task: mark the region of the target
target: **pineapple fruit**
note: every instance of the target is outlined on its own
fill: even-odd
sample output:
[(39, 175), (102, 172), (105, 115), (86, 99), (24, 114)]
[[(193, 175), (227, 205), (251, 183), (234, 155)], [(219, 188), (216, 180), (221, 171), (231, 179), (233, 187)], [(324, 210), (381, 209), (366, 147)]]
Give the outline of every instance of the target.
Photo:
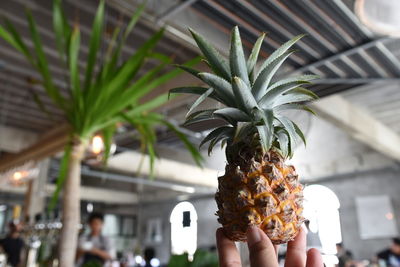
[[(304, 75), (277, 80), (275, 75), (282, 64), (294, 51), (289, 49), (303, 36), (298, 36), (285, 43), (260, 64), (256, 67), (259, 52), (265, 36), (263, 33), (257, 40), (247, 61), (245, 57), (238, 27), (232, 29), (229, 61), (228, 63), (204, 37), (190, 29), (192, 35), (203, 55), (205, 61), (211, 69), (212, 73), (201, 72), (185, 66), (178, 66), (203, 81), (208, 87), (183, 87), (171, 89), (170, 93), (186, 93), (200, 95), (189, 111), (186, 120), (185, 125), (207, 120), (222, 119), (226, 124), (213, 130), (205, 137), (200, 146), (209, 142), (209, 154), (215, 145), (220, 142), (222, 147), (226, 145), (226, 155), (227, 163), (224, 175), (218, 178), (219, 186), (215, 197), (218, 208), (217, 215), (227, 237), (235, 241), (246, 241), (246, 230), (251, 225), (259, 226), (269, 237), (275, 245), (291, 241), (297, 234), (303, 221), (302, 213), (303, 187), (300, 183), (294, 167), (285, 164), (285, 160), (292, 157), (296, 142), (305, 142), (304, 136), (298, 126), (283, 113), (287, 110), (302, 110), (313, 112), (303, 102), (317, 99), (316, 95), (301, 86), (316, 78), (316, 75)], [(222, 104), (221, 108), (193, 111), (205, 98), (211, 98)]]

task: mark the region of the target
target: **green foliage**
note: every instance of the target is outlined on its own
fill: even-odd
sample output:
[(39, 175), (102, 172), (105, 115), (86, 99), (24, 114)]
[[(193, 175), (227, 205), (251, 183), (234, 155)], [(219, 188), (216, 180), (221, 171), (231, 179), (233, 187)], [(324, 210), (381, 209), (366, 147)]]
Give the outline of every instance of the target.
[(172, 255), (169, 262), (167, 266), (170, 267), (218, 267), (218, 258), (216, 254), (202, 250), (197, 250), (194, 255), (193, 260), (191, 263), (188, 259), (188, 255), (187, 253), (180, 255)]
[(53, 193), (52, 197), (48, 206), (48, 211), (52, 211), (55, 207), (58, 201), (58, 199), (59, 195), (64, 183), (67, 176), (68, 166), (71, 153), (72, 149), (72, 147), (71, 143), (68, 143), (65, 147), (64, 149), (64, 153), (60, 163), (60, 168), (57, 180), (56, 181), (56, 188), (54, 193)]
[[(165, 66), (172, 62), (169, 57), (153, 52), (154, 48), (162, 37), (163, 30), (158, 31), (125, 60), (121, 59), (121, 52), (129, 35), (134, 27), (145, 7), (145, 2), (137, 8), (123, 32), (119, 26), (114, 31), (107, 48), (105, 56), (101, 58), (99, 50), (104, 37), (105, 0), (101, 0), (97, 9), (93, 23), (89, 42), (88, 55), (84, 71), (79, 68), (81, 46), (80, 29), (78, 24), (70, 25), (63, 10), (61, 0), (53, 0), (53, 28), (59, 57), (66, 74), (67, 87), (62, 89), (53, 79), (51, 68), (45, 54), (40, 36), (34, 19), (29, 9), (26, 13), (33, 49), (29, 49), (12, 23), (6, 20), (4, 26), (0, 26), (0, 37), (22, 54), (41, 77), (41, 84), (50, 98), (64, 113), (67, 120), (71, 127), (71, 138), (87, 140), (98, 132), (103, 132), (107, 148), (110, 148), (112, 134), (114, 133), (116, 123), (121, 122), (131, 123), (138, 131), (149, 155), (152, 169), (155, 157), (154, 145), (156, 141), (154, 127), (161, 124), (171, 128), (185, 144), (199, 165), (202, 161), (199, 153), (190, 143), (184, 134), (164, 119), (154, 120), (154, 114), (150, 111), (165, 104), (168, 100), (167, 93), (149, 100), (148, 94), (154, 89), (178, 76), (183, 70), (165, 71)], [(57, 184), (61, 185), (65, 177), (65, 168), (68, 164), (69, 145), (67, 146)], [(138, 73), (149, 59), (158, 61), (156, 67), (143, 74), (139, 77)], [(187, 62), (183, 68), (188, 68), (199, 62), (198, 58)], [(34, 98), (41, 109), (46, 110), (39, 97)], [(68, 90), (68, 96), (62, 93), (64, 89)], [(104, 159), (108, 158), (108, 150)], [(84, 77), (79, 77), (82, 72)], [(54, 206), (54, 200), (50, 206)]]
[[(177, 66), (206, 83), (210, 88), (188, 86), (171, 89), (169, 93), (184, 93), (200, 95), (188, 113), (185, 123), (187, 125), (203, 121), (221, 119), (226, 122), (229, 126), (222, 126), (214, 130), (202, 141), (201, 145), (209, 142), (209, 153), (219, 141), (229, 145), (242, 141), (261, 145), (264, 151), (274, 149), (280, 152), (285, 157), (292, 157), (295, 143), (299, 140), (305, 142), (304, 134), (296, 124), (285, 116), (283, 112), (287, 110), (303, 110), (314, 114), (314, 111), (301, 102), (316, 100), (317, 96), (311, 91), (301, 87), (318, 77), (314, 75), (303, 75), (295, 77), (288, 77), (280, 80), (276, 78), (276, 74), (285, 61), (294, 51), (289, 49), (305, 35), (299, 35), (288, 41), (276, 50), (257, 67), (257, 61), (261, 47), (265, 37), (264, 32), (256, 41), (250, 55), (246, 61), (238, 27), (232, 29), (229, 59), (229, 65), (206, 38), (190, 29), (191, 33), (202, 53), (207, 64), (213, 73), (201, 72), (195, 69)], [(207, 97), (224, 104), (222, 108), (194, 111), (199, 103), (203, 102)]]

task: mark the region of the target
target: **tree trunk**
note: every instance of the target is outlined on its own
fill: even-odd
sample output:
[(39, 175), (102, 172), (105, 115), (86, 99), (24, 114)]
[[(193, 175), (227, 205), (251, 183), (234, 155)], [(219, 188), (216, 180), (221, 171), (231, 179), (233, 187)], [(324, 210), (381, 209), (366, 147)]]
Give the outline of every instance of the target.
[(72, 267), (74, 266), (77, 247), (78, 235), (78, 226), (80, 222), (80, 193), (81, 171), (81, 163), (85, 150), (85, 143), (80, 140), (77, 140), (72, 147), (67, 174), (63, 190), (62, 213), (62, 226), (59, 247), (59, 267)]

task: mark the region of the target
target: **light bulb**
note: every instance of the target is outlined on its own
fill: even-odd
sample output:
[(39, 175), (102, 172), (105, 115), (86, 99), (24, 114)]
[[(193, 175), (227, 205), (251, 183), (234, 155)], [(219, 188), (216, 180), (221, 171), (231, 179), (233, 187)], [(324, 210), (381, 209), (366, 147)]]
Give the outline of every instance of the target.
[(20, 180), (22, 177), (22, 172), (17, 171), (17, 173), (16, 171), (13, 175), (13, 179), (16, 180)]
[(104, 143), (102, 137), (98, 135), (97, 135), (92, 138), (92, 145), (91, 143), (92, 152), (97, 155), (101, 153), (104, 149)]

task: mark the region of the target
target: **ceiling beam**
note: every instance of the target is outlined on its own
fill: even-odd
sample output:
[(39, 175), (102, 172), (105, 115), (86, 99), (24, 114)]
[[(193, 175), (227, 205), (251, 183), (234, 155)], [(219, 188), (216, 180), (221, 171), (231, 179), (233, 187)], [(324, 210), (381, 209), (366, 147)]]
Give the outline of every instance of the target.
[(361, 142), (390, 158), (400, 161), (400, 136), (393, 130), (379, 121), (362, 109), (354, 105), (339, 95), (333, 95), (324, 98), (311, 104), (311, 105), (321, 117), (341, 128), (351, 136)]
[(313, 81), (313, 84), (363, 84), (368, 83), (385, 82), (399, 82), (400, 78), (325, 78), (327, 79), (321, 78), (323, 79), (318, 79)]
[(325, 65), (336, 60), (340, 60), (344, 57), (346, 57), (376, 46), (378, 44), (386, 43), (390, 41), (393, 41), (393, 38), (387, 37), (382, 37), (357, 46), (353, 47), (347, 50), (340, 52), (328, 57), (319, 60), (310, 64), (304, 66), (293, 71), (288, 72), (283, 74), (283, 76), (289, 76), (295, 74), (302, 73), (307, 71), (311, 71), (313, 68), (317, 68)]
[[(46, 134), (40, 137), (37, 142), (16, 154), (10, 154), (0, 158), (0, 172), (2, 172), (17, 166), (21, 165), (26, 162), (32, 160), (39, 160), (50, 156), (62, 150), (67, 142), (69, 137), (68, 135), (69, 129), (68, 125), (62, 125), (50, 131)], [(11, 139), (7, 139), (9, 143)]]
[(25, 131), (11, 127), (0, 125), (0, 150), (8, 152), (16, 153), (27, 147), (31, 145), (35, 142), (37, 138), (37, 134), (27, 131)]
[[(93, 202), (98, 202), (110, 204), (137, 204), (139, 199), (136, 193), (129, 192), (125, 192), (117, 190), (113, 190), (100, 188), (95, 187), (81, 186), (81, 200)], [(26, 194), (26, 188), (24, 187), (4, 186), (0, 186), (0, 192), (19, 194)], [(56, 186), (53, 184), (46, 184), (44, 188), (45, 194), (47, 197), (51, 197), (55, 190)]]
[(182, 193), (186, 193), (190, 194), (197, 193), (208, 193), (212, 192), (214, 188), (210, 189), (209, 187), (201, 187), (189, 185), (185, 185), (180, 183), (174, 183), (163, 181), (158, 179), (154, 179), (142, 178), (131, 175), (127, 175), (118, 173), (106, 172), (92, 169), (87, 167), (83, 167), (81, 171), (83, 175), (88, 177), (99, 178), (103, 180), (108, 180), (133, 184), (143, 185), (157, 188), (166, 189)]
[[(200, 168), (196, 166), (164, 158), (157, 158), (154, 164), (156, 167), (154, 171), (154, 177), (156, 177), (158, 181), (167, 181), (180, 184), (196, 185), (204, 187), (216, 188), (218, 183), (218, 174), (217, 170), (205, 168)], [(140, 165), (141, 163), (141, 174), (145, 176), (149, 176), (150, 172), (149, 157), (138, 152), (132, 151), (127, 151), (111, 157), (110, 158), (107, 166), (110, 171), (123, 172), (129, 174), (137, 174)]]
[(199, 0), (188, 0), (182, 3), (180, 2), (169, 8), (161, 14), (160, 15), (156, 17), (156, 22), (159, 23), (166, 20), (170, 17), (173, 16), (187, 8)]

